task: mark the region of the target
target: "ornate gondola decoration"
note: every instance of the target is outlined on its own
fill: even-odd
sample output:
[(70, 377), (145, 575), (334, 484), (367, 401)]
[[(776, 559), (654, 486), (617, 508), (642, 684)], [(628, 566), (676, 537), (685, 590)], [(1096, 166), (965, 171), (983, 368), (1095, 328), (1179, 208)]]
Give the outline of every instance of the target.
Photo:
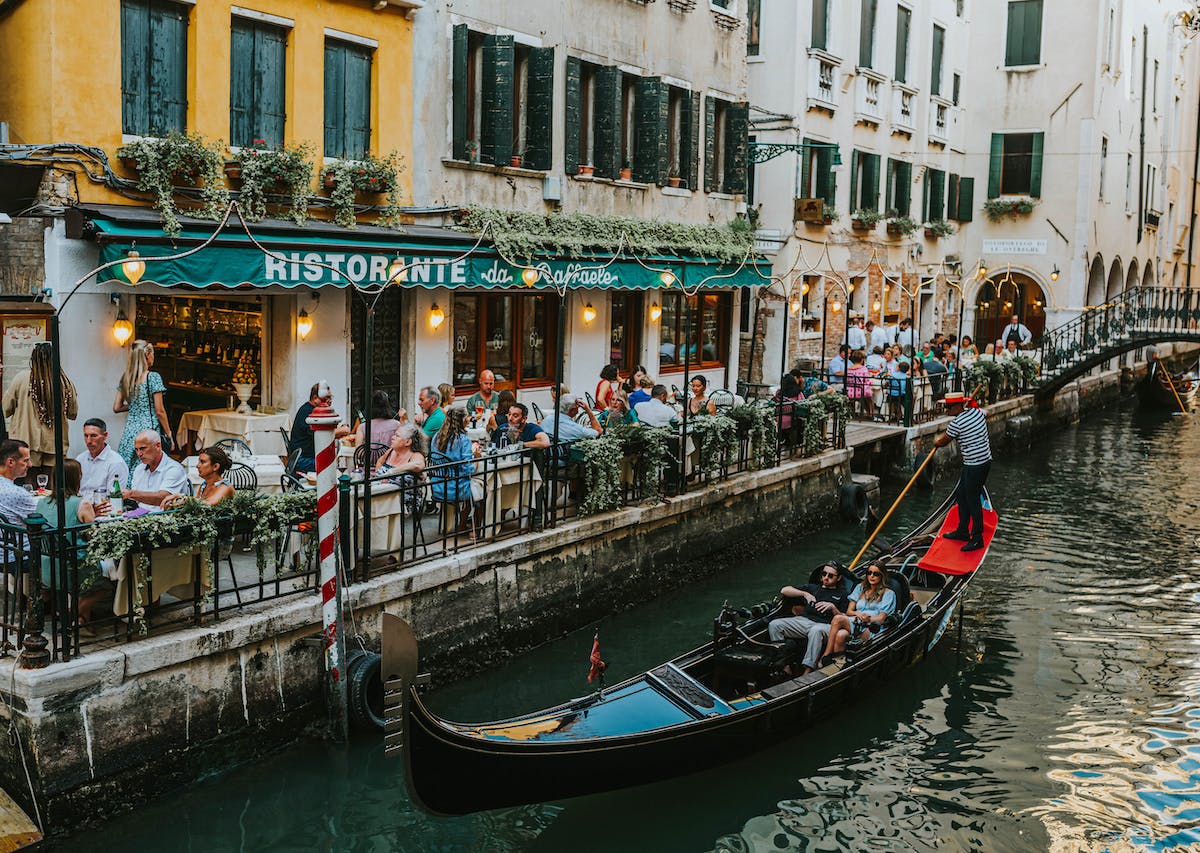
[[(433, 814), (457, 814), (577, 796), (679, 776), (728, 761), (792, 735), (859, 697), (852, 684), (885, 680), (925, 656), (944, 634), (988, 548), (966, 554), (956, 547), (949, 559), (941, 535), (954, 525), (952, 496), (911, 533), (872, 558), (887, 567), (899, 602), (894, 624), (870, 642), (851, 645), (843, 656), (807, 675), (793, 676), (804, 653), (803, 642), (770, 643), (766, 628), (773, 617), (790, 614), (791, 602), (778, 600), (746, 609), (721, 608), (710, 641), (653, 669), (558, 706), (504, 720), (470, 724), (447, 721), (431, 713), (421, 699), (420, 687), (429, 677), (418, 676), (416, 641), (410, 626), (398, 617), (385, 613), (383, 627), (386, 734), (386, 753), (402, 755), (412, 801)], [(985, 540), (989, 545), (996, 517), (985, 495), (989, 519)], [(600, 658), (597, 638), (593, 645), (592, 667)], [(847, 571), (847, 584), (860, 580)]]

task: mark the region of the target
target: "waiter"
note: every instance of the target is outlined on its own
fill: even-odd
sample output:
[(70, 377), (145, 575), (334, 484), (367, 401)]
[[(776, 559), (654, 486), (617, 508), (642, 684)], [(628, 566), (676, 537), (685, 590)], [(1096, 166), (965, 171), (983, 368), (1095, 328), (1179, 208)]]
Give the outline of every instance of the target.
[(1019, 322), (1019, 316), (1013, 313), (1010, 324), (1002, 331), (1001, 339), (1007, 347), (1008, 341), (1015, 341), (1018, 348), (1023, 348), (1029, 344), (1032, 339), (1032, 334), (1028, 328)]
[(968, 394), (946, 394), (944, 402), (953, 418), (946, 431), (935, 439), (935, 446), (945, 447), (953, 440), (957, 441), (962, 458), (963, 466), (956, 492), (958, 512), (958, 529), (945, 534), (943, 538), (964, 541), (961, 550), (965, 552), (978, 550), (984, 547), (984, 527), (982, 503), (982, 493), (990, 469), (992, 457), (985, 413)]

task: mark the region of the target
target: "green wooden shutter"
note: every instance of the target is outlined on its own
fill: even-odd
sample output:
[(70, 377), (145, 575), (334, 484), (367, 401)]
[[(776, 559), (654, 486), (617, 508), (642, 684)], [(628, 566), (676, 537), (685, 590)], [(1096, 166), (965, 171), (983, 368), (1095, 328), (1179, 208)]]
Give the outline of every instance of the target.
[(257, 118), (252, 139), (263, 139), (268, 147), (277, 148), (283, 145), (286, 121), (286, 70), (287, 31), (281, 28), (261, 24), (255, 31), (255, 88), (257, 92)]
[(594, 85), (594, 119), (595, 137), (594, 142), (595, 176), (613, 179), (617, 177), (619, 172), (621, 93), (621, 72), (617, 67), (607, 66), (596, 70)]
[(866, 154), (864, 158), (864, 193), (863, 204), (865, 209), (877, 211), (879, 207), (880, 155)]
[(812, 0), (812, 32), (811, 47), (823, 50), (827, 49), (828, 21), (828, 0)]
[(900, 216), (910, 216), (911, 206), (912, 166), (911, 162), (899, 161), (897, 165), (897, 197), (895, 201), (895, 208)]
[(553, 129), (554, 47), (542, 48), (531, 48), (529, 54), (527, 96), (525, 165), (530, 169), (549, 170), (552, 165)]
[(453, 26), (452, 45), (452, 140), (451, 157), (456, 160), (468, 160), (467, 139), (469, 95), (468, 89), (469, 73), (469, 27), (463, 23)]
[(136, 135), (146, 135), (149, 129), (149, 8), (147, 3), (136, 0), (122, 0), (121, 12), (122, 88), (122, 133)]
[(254, 102), (254, 29), (250, 22), (235, 17), (232, 23), (230, 49), (230, 117), (229, 142), (231, 146), (250, 146), (253, 140)]
[(992, 133), (991, 137), (988, 182), (988, 199), (999, 197), (1000, 192), (1004, 146), (1004, 133)]
[(949, 174), (946, 207), (946, 219), (951, 220), (958, 220), (959, 175), (953, 174)]
[(671, 95), (669, 85), (664, 83), (659, 101), (659, 108), (658, 125), (660, 129), (657, 141), (657, 171), (656, 182), (660, 185), (666, 185), (670, 169), (670, 134), (674, 131), (670, 119), (670, 103)]
[[(801, 177), (800, 181), (801, 193), (801, 197), (809, 198), (819, 195), (811, 184), (812, 178), (812, 171), (811, 166), (814, 149), (805, 147), (800, 151), (801, 163)], [(803, 140), (804, 145), (810, 145), (815, 141), (805, 137)], [(819, 2), (819, 0), (814, 0), (814, 2)]]
[(973, 218), (973, 192), (974, 178), (968, 177), (961, 177), (959, 183), (959, 188), (957, 208), (957, 217), (959, 222), (970, 222)]
[(1042, 17), (1042, 0), (1015, 0), (1008, 5), (1005, 65), (1012, 66), (1034, 65), (1040, 62), (1041, 21)]
[(861, 5), (859, 59), (858, 66), (868, 68), (872, 68), (874, 46), (877, 0), (861, 0)]
[(836, 177), (832, 171), (833, 148), (817, 148), (817, 174), (815, 182), (815, 187), (818, 196), (822, 198), (830, 207), (836, 206)]
[(724, 191), (733, 194), (745, 194), (747, 185), (747, 166), (746, 162), (749, 124), (749, 104), (744, 102), (728, 104), (726, 112), (725, 137), (724, 178)]
[(371, 124), (370, 120), (371, 100), (371, 69), (372, 59), (371, 50), (348, 46), (345, 52), (346, 65), (345, 76), (345, 152), (342, 156), (352, 159), (362, 159), (370, 150)]
[(580, 148), (582, 95), (582, 68), (581, 59), (567, 55), (565, 69), (564, 132), (564, 171), (568, 176), (577, 174), (580, 161), (581, 152)]
[(930, 212), (930, 189), (933, 170), (927, 169), (923, 183), (922, 213), (921, 217), (923, 221), (930, 221), (929, 210)]
[(940, 95), (940, 90), (942, 79), (942, 72), (944, 48), (945, 32), (942, 27), (935, 25), (933, 29), (932, 61), (931, 74), (931, 94)]
[(639, 77), (634, 83), (634, 149), (632, 163), (634, 180), (646, 183), (659, 183), (660, 140), (664, 137), (665, 123), (661, 119), (661, 104), (665, 87), (659, 77)]
[(927, 220), (939, 220), (944, 218), (945, 212), (945, 201), (946, 183), (944, 171), (930, 169), (927, 174), (927, 181), (930, 187), (929, 192), (929, 199)]
[(884, 194), (885, 198), (884, 207), (884, 212), (887, 213), (893, 209), (893, 186), (896, 179), (896, 161), (890, 158), (887, 161)]
[(692, 92), (681, 119), (681, 134), (683, 141), (681, 148), (681, 158), (686, 160), (686, 173), (683, 161), (680, 167), (681, 174), (685, 179), (687, 187), (693, 191), (699, 189), (699, 151), (698, 136), (700, 128), (700, 118), (701, 96), (699, 92)]
[(849, 212), (852, 213), (861, 207), (858, 191), (859, 183), (859, 167), (860, 155), (857, 150), (852, 150), (850, 170), (850, 191)]
[(895, 80), (901, 83), (905, 83), (907, 78), (907, 64), (910, 26), (912, 14), (910, 10), (904, 7), (897, 7), (896, 43)]
[(172, 130), (185, 131), (187, 103), (187, 8), (173, 3), (154, 2), (150, 4), (149, 25), (149, 135), (162, 136)]
[(480, 147), (480, 161), (500, 165), (507, 165), (512, 155), (513, 131), (514, 39), (512, 35), (501, 35), (489, 34), (484, 37), (482, 51), (482, 129)]
[(1042, 169), (1044, 134), (1040, 132), (1032, 134), (1032, 152), (1030, 172), (1030, 188), (1029, 192), (1032, 197), (1040, 198), (1042, 191)]
[(716, 192), (719, 188), (717, 184), (715, 149), (716, 100), (710, 96), (705, 96), (704, 103), (705, 122), (704, 129), (704, 191), (709, 192)]
[(345, 51), (342, 45), (326, 40), (325, 51), (324, 88), (324, 155), (328, 157), (341, 158), (346, 150), (344, 121), (345, 111)]

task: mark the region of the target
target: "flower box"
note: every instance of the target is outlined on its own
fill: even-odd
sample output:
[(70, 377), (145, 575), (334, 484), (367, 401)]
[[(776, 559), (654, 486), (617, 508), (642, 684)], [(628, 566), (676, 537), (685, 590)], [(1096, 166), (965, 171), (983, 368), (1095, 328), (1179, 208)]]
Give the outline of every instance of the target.
[(581, 176), (589, 177), (593, 176), (594, 170), (594, 166), (590, 164), (579, 164), (577, 174)]

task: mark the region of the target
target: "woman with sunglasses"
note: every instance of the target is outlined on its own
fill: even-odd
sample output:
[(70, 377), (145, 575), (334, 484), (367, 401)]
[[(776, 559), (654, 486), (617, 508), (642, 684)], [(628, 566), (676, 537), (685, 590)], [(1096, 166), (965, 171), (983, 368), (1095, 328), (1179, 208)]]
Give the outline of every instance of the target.
[(845, 615), (836, 615), (831, 624), (828, 639), (823, 658), (844, 650), (851, 637), (856, 639), (865, 634), (868, 639), (884, 631), (887, 618), (896, 611), (896, 597), (894, 591), (888, 586), (886, 570), (872, 563), (865, 572), (865, 583), (858, 583), (850, 594), (849, 606)]

